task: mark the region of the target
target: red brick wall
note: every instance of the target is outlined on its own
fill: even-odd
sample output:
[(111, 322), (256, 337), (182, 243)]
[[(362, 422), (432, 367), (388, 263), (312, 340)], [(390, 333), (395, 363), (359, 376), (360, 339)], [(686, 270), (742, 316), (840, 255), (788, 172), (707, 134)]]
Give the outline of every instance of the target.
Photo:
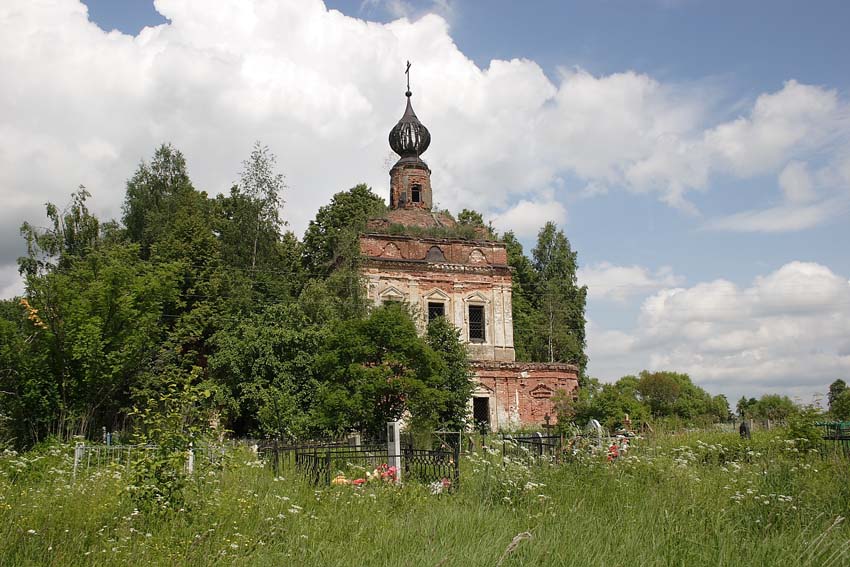
[[(505, 244), (498, 242), (455, 240), (420, 238), (405, 236), (369, 234), (360, 237), (360, 248), (363, 255), (369, 257), (387, 257), (384, 252), (389, 242), (399, 249), (399, 255), (393, 255), (388, 257), (415, 260), (423, 260), (432, 246), (436, 246), (440, 248), (448, 263), (487, 266), (507, 266), (507, 256)], [(392, 254), (396, 254), (391, 246)]]
[[(417, 208), (432, 209), (432, 194), (430, 180), (430, 172), (425, 164), (420, 162), (421, 166), (412, 166), (398, 165), (393, 167), (390, 172), (391, 202), (393, 208)], [(418, 184), (421, 189), (420, 202), (412, 203), (411, 187)], [(404, 193), (405, 201), (402, 206), (401, 197)]]
[(559, 390), (572, 392), (578, 389), (578, 378), (576, 366), (567, 364), (474, 362), (473, 367), (476, 381), (490, 394), (491, 414), (491, 428), (500, 429), (522, 426), (543, 426), (546, 413), (550, 414), (550, 423), (555, 424), (557, 419), (550, 395)]

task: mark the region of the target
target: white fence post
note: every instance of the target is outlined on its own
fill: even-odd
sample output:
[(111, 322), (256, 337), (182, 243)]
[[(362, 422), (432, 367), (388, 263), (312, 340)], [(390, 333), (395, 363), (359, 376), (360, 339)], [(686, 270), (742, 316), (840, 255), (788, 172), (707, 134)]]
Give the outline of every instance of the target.
[(396, 482), (401, 483), (402, 478), (401, 455), (400, 430), (401, 421), (387, 422), (387, 439), (388, 465), (396, 468)]
[(188, 453), (187, 470), (190, 475), (194, 473), (194, 463), (195, 457), (194, 452), (193, 445), (194, 444), (190, 443)]
[(73, 468), (72, 479), (75, 480), (77, 475), (77, 471), (83, 454), (84, 449), (82, 443), (78, 443), (75, 445), (74, 458), (74, 463)]

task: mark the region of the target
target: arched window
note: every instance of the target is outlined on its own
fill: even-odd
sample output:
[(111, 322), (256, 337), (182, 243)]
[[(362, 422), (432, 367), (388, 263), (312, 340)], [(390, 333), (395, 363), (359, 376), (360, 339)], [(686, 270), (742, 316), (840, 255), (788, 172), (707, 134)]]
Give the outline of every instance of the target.
[(417, 203), (421, 202), (421, 186), (417, 184), (416, 185), (412, 185), (411, 190), (411, 200), (413, 203)]

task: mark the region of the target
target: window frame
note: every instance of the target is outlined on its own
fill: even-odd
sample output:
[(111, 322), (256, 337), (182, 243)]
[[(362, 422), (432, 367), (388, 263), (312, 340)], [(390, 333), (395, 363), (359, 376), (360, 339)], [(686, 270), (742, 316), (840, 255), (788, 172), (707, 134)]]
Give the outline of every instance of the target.
[[(469, 343), (482, 344), (487, 343), (487, 326), (486, 305), (479, 303), (467, 303), (467, 335)], [(473, 309), (480, 310), (481, 317), (480, 326), (480, 338), (478, 337), (473, 338), (473, 320), (472, 313)]]
[[(426, 305), (427, 313), (427, 323), (429, 324), (437, 317), (441, 317), (446, 318), (446, 302), (442, 301), (436, 301), (428, 300)], [(432, 306), (439, 306), (442, 312), (434, 317), (431, 316), (432, 310)]]

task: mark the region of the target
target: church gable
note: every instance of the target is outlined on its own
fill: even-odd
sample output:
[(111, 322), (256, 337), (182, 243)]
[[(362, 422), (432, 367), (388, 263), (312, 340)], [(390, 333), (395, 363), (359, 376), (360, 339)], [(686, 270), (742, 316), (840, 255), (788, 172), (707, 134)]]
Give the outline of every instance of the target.
[(423, 295), (425, 300), (432, 301), (440, 301), (447, 302), (451, 299), (449, 295), (440, 289), (436, 288)]
[(382, 303), (394, 301), (402, 302), (407, 299), (407, 295), (395, 286), (388, 286), (382, 291), (378, 295), (378, 297)]

